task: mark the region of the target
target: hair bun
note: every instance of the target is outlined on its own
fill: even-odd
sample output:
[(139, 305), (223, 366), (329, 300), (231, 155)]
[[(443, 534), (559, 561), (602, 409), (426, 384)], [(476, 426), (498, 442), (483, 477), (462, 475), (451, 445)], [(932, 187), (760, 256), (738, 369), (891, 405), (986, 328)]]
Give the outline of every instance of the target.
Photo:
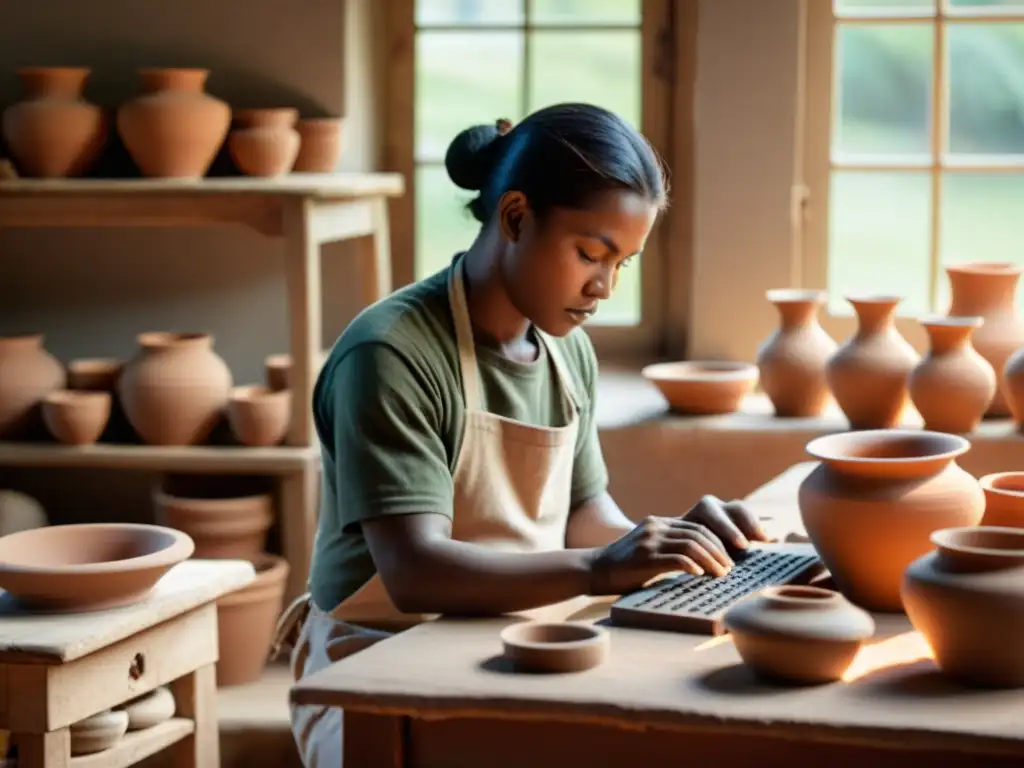
[(513, 125), (510, 120), (502, 119), (491, 125), (476, 125), (461, 131), (450, 143), (445, 156), (445, 166), (451, 180), (460, 188), (477, 191), (482, 189), (495, 165), (498, 157), (498, 140), (512, 129)]

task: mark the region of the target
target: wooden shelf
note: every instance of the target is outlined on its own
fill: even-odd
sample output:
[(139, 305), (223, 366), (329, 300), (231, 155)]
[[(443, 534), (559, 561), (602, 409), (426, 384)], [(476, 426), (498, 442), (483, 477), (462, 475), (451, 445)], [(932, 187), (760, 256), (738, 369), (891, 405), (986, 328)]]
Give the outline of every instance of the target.
[(127, 733), (111, 748), (102, 752), (72, 757), (70, 761), (71, 768), (127, 768), (165, 749), (193, 733), (194, 725), (192, 720), (184, 718), (174, 718), (146, 729)]

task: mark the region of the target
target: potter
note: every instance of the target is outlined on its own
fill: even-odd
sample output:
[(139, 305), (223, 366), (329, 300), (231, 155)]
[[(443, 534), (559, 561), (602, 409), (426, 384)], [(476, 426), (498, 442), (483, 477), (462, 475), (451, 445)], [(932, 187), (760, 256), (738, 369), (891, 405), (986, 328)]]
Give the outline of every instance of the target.
[[(661, 162), (645, 138), (618, 116), (587, 104), (560, 104), (535, 112), (514, 127), (506, 121), (467, 129), (455, 137), (446, 154), (446, 168), (456, 185), (479, 193), (467, 207), (482, 226), (474, 242), (445, 269), (365, 309), (337, 341), (318, 378), (313, 405), (324, 467), (321, 509), (307, 596), (289, 607), (279, 624), (278, 641), (291, 647), (294, 677), (305, 677), (398, 631), (440, 614), (495, 615), (547, 605), (582, 595), (618, 595), (667, 572), (726, 574), (738, 549), (767, 537), (744, 506), (707, 496), (688, 512), (667, 507), (637, 526), (611, 499), (595, 421), (596, 356), (582, 326), (614, 291), (621, 271), (638, 258), (668, 194)], [(298, 705), (292, 710), (293, 730), (306, 766), (341, 765), (342, 712)]]

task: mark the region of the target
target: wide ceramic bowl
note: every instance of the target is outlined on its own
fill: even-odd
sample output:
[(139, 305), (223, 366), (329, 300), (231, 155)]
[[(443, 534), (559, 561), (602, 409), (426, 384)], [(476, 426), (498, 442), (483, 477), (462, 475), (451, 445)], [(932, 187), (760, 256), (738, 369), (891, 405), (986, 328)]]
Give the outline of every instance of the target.
[(136, 603), (145, 598), (159, 579), (174, 566), (191, 557), (195, 544), (187, 534), (170, 528), (144, 524), (120, 523), (99, 523), (49, 526), (19, 532), (0, 537), (0, 586), (27, 609), (64, 612), (101, 610)]
[(749, 363), (720, 361), (682, 361), (651, 364), (642, 370), (642, 375), (659, 389), (673, 411), (686, 414), (714, 415), (736, 412), (744, 397), (752, 391), (758, 382), (758, 366)]
[(565, 673), (585, 671), (601, 664), (606, 660), (610, 648), (609, 635), (605, 629), (594, 625), (575, 622), (521, 622), (506, 627), (500, 635), (506, 659), (519, 671), (539, 673)]

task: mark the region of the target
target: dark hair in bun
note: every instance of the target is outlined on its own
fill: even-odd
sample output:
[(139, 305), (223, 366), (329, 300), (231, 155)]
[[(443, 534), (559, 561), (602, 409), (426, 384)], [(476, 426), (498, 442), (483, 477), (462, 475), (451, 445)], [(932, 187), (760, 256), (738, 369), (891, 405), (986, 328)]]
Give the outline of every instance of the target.
[(667, 183), (663, 166), (653, 147), (638, 131), (612, 112), (590, 104), (567, 103), (548, 107), (533, 113), (513, 127), (508, 120), (500, 120), (492, 125), (478, 125), (463, 130), (452, 141), (445, 155), (445, 166), (452, 181), (461, 188), (481, 192), (466, 207), (481, 224), (489, 221), (501, 196), (513, 188), (525, 194), (534, 213), (539, 217), (552, 207), (583, 208), (595, 194), (612, 189), (630, 190), (661, 206), (666, 203)]

